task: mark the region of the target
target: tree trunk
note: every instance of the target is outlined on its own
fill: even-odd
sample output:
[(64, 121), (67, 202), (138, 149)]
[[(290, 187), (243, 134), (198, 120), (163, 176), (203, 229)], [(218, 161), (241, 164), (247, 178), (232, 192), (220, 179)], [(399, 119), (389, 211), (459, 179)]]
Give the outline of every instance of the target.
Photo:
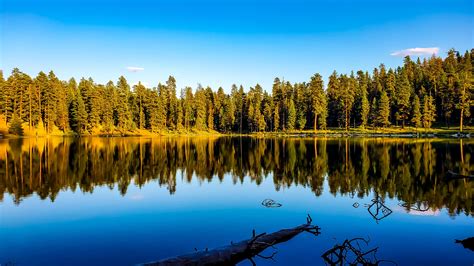
[(348, 110), (346, 106), (345, 115), (345, 127), (346, 131), (348, 131), (349, 125), (349, 121), (348, 121), (349, 119)]
[(311, 219), (308, 215), (307, 223), (290, 229), (285, 229), (269, 234), (265, 234), (255, 235), (250, 239), (224, 246), (211, 250), (198, 251), (191, 253), (179, 256), (158, 261), (140, 264), (138, 265), (147, 266), (170, 265), (234, 265), (247, 259), (251, 260), (253, 262), (252, 258), (268, 248), (280, 243), (288, 241), (297, 235), (303, 232), (309, 232), (315, 235), (319, 235), (319, 227), (311, 225)]
[(464, 131), (463, 130), (463, 116), (464, 110), (465, 109), (461, 108), (460, 117), (460, 132)]
[(314, 124), (314, 130), (316, 133), (317, 129), (317, 114), (315, 115)]
[(31, 132), (32, 120), (31, 122), (32, 118), (32, 106), (31, 91), (31, 85), (29, 85), (29, 129)]

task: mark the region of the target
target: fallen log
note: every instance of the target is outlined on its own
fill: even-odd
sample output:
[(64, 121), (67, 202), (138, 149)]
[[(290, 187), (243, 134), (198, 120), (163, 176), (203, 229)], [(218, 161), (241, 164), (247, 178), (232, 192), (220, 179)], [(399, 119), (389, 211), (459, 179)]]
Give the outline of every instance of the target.
[(283, 229), (273, 233), (269, 234), (264, 233), (256, 235), (254, 229), (252, 238), (235, 243), (210, 250), (196, 251), (196, 252), (165, 259), (153, 262), (144, 263), (138, 265), (149, 266), (174, 265), (234, 265), (247, 259), (254, 265), (253, 257), (258, 256), (265, 259), (272, 259), (276, 252), (275, 252), (270, 256), (263, 256), (258, 254), (270, 247), (275, 248), (274, 245), (287, 241), (299, 234), (303, 232), (308, 232), (316, 236), (320, 234), (320, 228), (311, 224), (312, 218), (308, 215), (306, 223), (296, 227), (288, 229)]
[(449, 179), (462, 179), (466, 178), (467, 179), (474, 179), (474, 175), (465, 175), (456, 173), (450, 170), (449, 169), (446, 175), (446, 178)]
[(472, 251), (474, 251), (474, 237), (471, 237), (467, 238), (463, 240), (455, 240), (455, 243), (459, 243), (463, 245), (464, 248), (469, 249)]

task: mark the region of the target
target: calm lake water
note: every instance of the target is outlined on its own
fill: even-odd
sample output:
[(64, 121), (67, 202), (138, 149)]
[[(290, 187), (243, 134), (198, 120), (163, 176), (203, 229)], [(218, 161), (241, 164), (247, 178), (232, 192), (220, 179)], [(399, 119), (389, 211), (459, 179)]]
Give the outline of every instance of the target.
[[(21, 265), (130, 265), (215, 247), (250, 238), (253, 230), (267, 233), (305, 223), (307, 214), (311, 214), (314, 224), (321, 226), (322, 235), (316, 236), (304, 232), (288, 242), (279, 245), (274, 261), (256, 258), (257, 265), (324, 265), (323, 253), (345, 240), (360, 237), (370, 240), (368, 245), (360, 245), (363, 251), (377, 247), (376, 259), (393, 261), (400, 265), (474, 265), (474, 252), (454, 241), (474, 236), (474, 211), (473, 200), (474, 182), (466, 179), (446, 180), (447, 170), (474, 175), (474, 141), (466, 140), (362, 138), (337, 139), (315, 138), (195, 138), (62, 138), (10, 140), (0, 140), (0, 264), (11, 263)], [(278, 208), (266, 208), (260, 203), (267, 198), (283, 204)], [(252, 265), (248, 259), (239, 265)], [(387, 261), (380, 265), (394, 265)]]

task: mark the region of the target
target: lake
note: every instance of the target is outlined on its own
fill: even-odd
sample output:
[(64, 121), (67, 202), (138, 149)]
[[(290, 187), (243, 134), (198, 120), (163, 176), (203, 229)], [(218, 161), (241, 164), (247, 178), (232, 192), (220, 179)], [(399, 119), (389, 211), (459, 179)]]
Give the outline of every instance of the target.
[[(170, 138), (50, 138), (0, 140), (0, 263), (18, 265), (130, 265), (212, 248), (251, 238), (252, 230), (269, 233), (305, 223), (308, 213), (322, 230), (318, 236), (304, 232), (284, 243), (277, 245), (274, 260), (255, 257), (256, 265), (324, 265), (328, 262), (321, 255), (347, 239), (364, 238), (367, 244), (357, 240), (352, 244), (363, 252), (379, 247), (365, 256), (367, 260), (384, 260), (383, 265), (474, 265), (474, 252), (454, 241), (474, 237), (473, 201), (474, 181), (466, 179), (446, 179), (448, 170), (465, 175), (474, 175), (474, 141), (467, 139), (322, 138), (181, 137)], [(261, 202), (270, 198), (282, 206), (264, 207)], [(271, 255), (274, 249), (270, 248), (261, 254)], [(248, 259), (238, 265), (253, 265)]]

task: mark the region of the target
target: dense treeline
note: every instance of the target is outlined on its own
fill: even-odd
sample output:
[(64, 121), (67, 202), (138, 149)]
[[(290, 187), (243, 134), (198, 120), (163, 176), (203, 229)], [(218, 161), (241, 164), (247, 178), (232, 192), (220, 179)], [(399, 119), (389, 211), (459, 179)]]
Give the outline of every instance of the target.
[(382, 197), (395, 197), (409, 204), (423, 203), (436, 210), (445, 207), (453, 214), (463, 212), (467, 215), (474, 215), (473, 202), (474, 183), (463, 180), (446, 180), (446, 172), (450, 170), (466, 175), (474, 173), (473, 159), (474, 149), (473, 142), (460, 140), (445, 142), (434, 140), (343, 138), (334, 139), (322, 138), (208, 138), (196, 137), (192, 138), (39, 138), (17, 139), (0, 142), (0, 202), (6, 192), (18, 203), (30, 194), (36, 194), (41, 198), (54, 200), (60, 192), (68, 189), (92, 193), (97, 186), (107, 186), (125, 195), (130, 184), (141, 186), (153, 181), (168, 188), (170, 193), (174, 193), (180, 184), (196, 179), (200, 182), (209, 182), (215, 179), (233, 178), (233, 183), (252, 182), (258, 185), (271, 177), (276, 190), (292, 186), (305, 186), (319, 196), (323, 194), (325, 179), (330, 187), (327, 193), (361, 197), (366, 197), (375, 192)]
[(87, 79), (63, 81), (59, 80), (52, 71), (47, 74), (40, 72), (34, 79), (15, 68), (6, 80), (0, 71), (0, 125), (10, 129), (12, 133), (21, 134), (25, 127), (47, 133), (59, 130), (65, 132), (73, 131), (80, 134), (113, 133), (125, 133), (140, 130), (146, 130), (157, 133), (166, 131), (215, 130), (221, 132), (246, 132), (279, 131), (302, 129), (324, 129), (329, 126), (346, 128), (355, 127), (388, 127), (393, 125), (429, 128), (435, 123), (441, 126), (459, 125), (462, 132), (463, 124), (472, 124), (470, 117), (474, 107), (473, 94), (473, 49), (462, 54), (452, 49), (444, 59), (436, 56), (426, 59), (413, 61), (407, 55), (402, 66), (395, 69), (388, 69), (382, 64), (371, 73), (360, 70), (347, 75), (333, 72), (326, 87), (320, 74), (313, 75), (308, 82), (293, 83), (275, 78), (270, 95), (258, 84), (246, 92), (242, 86), (233, 85), (229, 95), (221, 87), (214, 91), (209, 87), (198, 86), (194, 91), (189, 86), (181, 89), (178, 96), (175, 77), (170, 76), (165, 84), (159, 84), (153, 88), (147, 88), (141, 83), (131, 87), (123, 76), (115, 83), (111, 81), (104, 85), (95, 83), (91, 78)]

